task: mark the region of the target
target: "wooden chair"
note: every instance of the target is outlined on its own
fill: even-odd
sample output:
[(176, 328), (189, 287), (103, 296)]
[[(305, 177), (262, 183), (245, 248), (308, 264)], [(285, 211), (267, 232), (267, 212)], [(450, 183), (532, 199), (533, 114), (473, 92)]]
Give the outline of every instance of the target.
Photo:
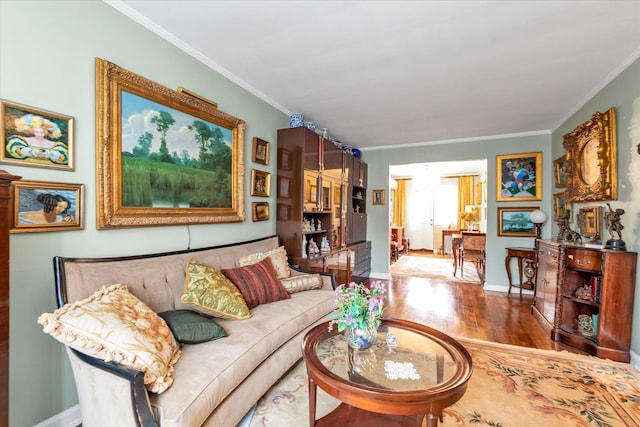
[(485, 279), (486, 246), (486, 233), (470, 232), (462, 232), (461, 259), (461, 276), (464, 277), (464, 261), (473, 262), (475, 266), (482, 285), (484, 285)]

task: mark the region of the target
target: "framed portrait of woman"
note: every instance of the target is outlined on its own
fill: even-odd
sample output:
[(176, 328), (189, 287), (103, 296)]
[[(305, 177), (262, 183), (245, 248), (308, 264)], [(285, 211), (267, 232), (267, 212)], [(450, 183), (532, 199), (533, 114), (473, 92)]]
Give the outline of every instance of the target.
[(61, 231), (80, 230), (84, 229), (84, 184), (78, 184), (38, 181), (21, 180), (12, 183), (12, 211), (10, 233)]
[(41, 167), (73, 171), (73, 161), (73, 117), (18, 104), (2, 101), (0, 108), (1, 121), (0, 136), (2, 143), (0, 150), (0, 162), (24, 166)]

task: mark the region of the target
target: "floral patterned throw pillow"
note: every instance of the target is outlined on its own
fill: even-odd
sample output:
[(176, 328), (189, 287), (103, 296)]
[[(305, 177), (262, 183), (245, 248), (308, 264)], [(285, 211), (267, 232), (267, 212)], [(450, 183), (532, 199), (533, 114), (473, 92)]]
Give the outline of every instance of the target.
[(107, 361), (113, 361), (136, 370), (144, 372), (144, 384), (150, 392), (161, 393), (173, 383), (171, 376), (175, 364), (180, 356), (180, 348), (166, 322), (140, 300), (129, 292), (125, 285), (116, 284), (99, 291), (85, 300), (67, 304), (51, 313), (44, 313), (38, 319), (38, 323), (44, 326), (44, 332), (49, 334), (59, 341), (79, 351)]

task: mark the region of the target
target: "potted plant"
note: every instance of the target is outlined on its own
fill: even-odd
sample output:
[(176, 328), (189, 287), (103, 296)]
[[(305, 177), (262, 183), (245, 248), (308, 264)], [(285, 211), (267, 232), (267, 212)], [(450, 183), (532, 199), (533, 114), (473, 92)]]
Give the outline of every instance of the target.
[(330, 323), (330, 331), (336, 325), (339, 332), (344, 332), (349, 345), (358, 349), (369, 348), (375, 341), (377, 334), (377, 330), (380, 325), (384, 307), (384, 302), (386, 295), (386, 286), (380, 281), (376, 281), (367, 286), (362, 283), (357, 284), (353, 282), (338, 286), (335, 291), (336, 297), (332, 314), (333, 319)]

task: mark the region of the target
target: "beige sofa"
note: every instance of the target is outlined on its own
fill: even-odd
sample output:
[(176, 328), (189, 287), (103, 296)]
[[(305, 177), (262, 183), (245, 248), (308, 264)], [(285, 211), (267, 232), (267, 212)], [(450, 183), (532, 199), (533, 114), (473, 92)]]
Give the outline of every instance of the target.
[[(148, 393), (143, 384), (143, 374), (112, 362), (108, 363), (67, 347), (79, 398), (84, 427), (101, 426), (230, 426), (235, 426), (267, 390), (301, 358), (301, 345), (304, 334), (312, 327), (329, 319), (333, 304), (335, 283), (332, 275), (322, 274), (323, 288), (295, 293), (289, 299), (261, 305), (251, 310), (252, 317), (245, 320), (216, 320), (228, 333), (227, 337), (214, 341), (193, 345), (185, 345), (173, 373), (173, 385), (161, 394)], [(126, 284), (130, 292), (157, 312), (188, 307), (180, 300), (184, 287), (186, 259), (191, 258), (216, 268), (235, 268), (238, 258), (278, 247), (278, 237), (272, 237), (224, 246), (151, 255), (103, 259), (79, 259), (56, 257), (54, 261), (58, 306), (86, 298), (107, 285), (119, 283)], [(302, 274), (299, 270), (291, 268), (291, 275)]]

